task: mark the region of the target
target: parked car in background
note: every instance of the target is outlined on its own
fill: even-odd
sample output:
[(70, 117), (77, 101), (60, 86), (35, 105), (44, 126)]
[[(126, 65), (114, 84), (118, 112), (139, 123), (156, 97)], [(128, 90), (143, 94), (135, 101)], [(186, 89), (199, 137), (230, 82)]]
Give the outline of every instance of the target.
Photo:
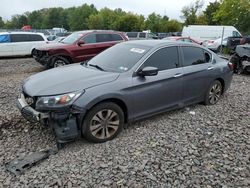
[(155, 33), (143, 32), (127, 32), (126, 35), (128, 36), (129, 40), (138, 40), (153, 39), (158, 39), (157, 35), (153, 34)]
[[(233, 36), (234, 37), (240, 37), (241, 35), (239, 31), (233, 26), (220, 26), (202, 25), (188, 25), (190, 26), (186, 26), (183, 28), (182, 35), (184, 37), (190, 37), (196, 40), (200, 41), (215, 40), (219, 38), (225, 38)], [(224, 29), (224, 33), (223, 33), (223, 29)], [(222, 37), (222, 33), (223, 35)]]
[(32, 55), (33, 52), (36, 47), (46, 44), (48, 42), (46, 38), (42, 33), (22, 32), (3, 32), (1, 33), (0, 34), (0, 57), (17, 56), (21, 56)]
[(239, 45), (250, 44), (250, 36), (246, 36), (242, 37), (228, 37), (227, 44), (227, 49), (228, 47), (231, 51), (231, 54), (236, 52), (235, 51), (235, 50), (238, 44)]
[(234, 66), (234, 72), (239, 74), (245, 72), (249, 72), (250, 74), (250, 44), (245, 44), (243, 45), (237, 45), (235, 50), (233, 54), (232, 54), (230, 58), (230, 62), (232, 62)]
[(159, 39), (161, 39), (172, 36), (172, 33), (157, 33), (158, 40)]
[(178, 41), (186, 42), (200, 44), (201, 46), (202, 42), (197, 41), (189, 37), (185, 37), (175, 36), (170, 36), (172, 37), (168, 37), (161, 39), (163, 40)]
[(224, 48), (227, 46), (228, 37), (225, 37), (225, 39), (224, 37), (222, 41), (222, 38), (220, 38), (213, 40), (204, 41), (203, 44), (206, 47), (211, 50), (215, 52), (219, 52)]
[(90, 30), (75, 32), (70, 35), (58, 43), (52, 43), (39, 48), (36, 48), (34, 58), (35, 56), (36, 61), (48, 68), (56, 67), (79, 62), (85, 61), (90, 59), (106, 49), (118, 43), (128, 40), (124, 33), (120, 32), (112, 31)]
[(24, 82), (20, 96), (17, 103), (22, 115), (28, 120), (32, 122), (37, 121), (46, 121), (55, 131), (58, 142), (65, 142), (73, 140), (81, 134), (88, 140), (94, 142), (104, 142), (112, 139), (117, 136), (122, 129), (124, 124), (154, 115), (164, 111), (183, 107), (187, 105), (203, 102), (207, 105), (212, 105), (217, 103), (222, 95), (229, 88), (233, 75), (231, 63), (219, 57), (214, 53), (202, 46), (189, 43), (177, 42), (158, 40), (139, 40), (135, 41), (130, 41), (118, 44), (108, 49), (96, 56), (87, 63), (77, 64), (58, 68), (33, 75)]

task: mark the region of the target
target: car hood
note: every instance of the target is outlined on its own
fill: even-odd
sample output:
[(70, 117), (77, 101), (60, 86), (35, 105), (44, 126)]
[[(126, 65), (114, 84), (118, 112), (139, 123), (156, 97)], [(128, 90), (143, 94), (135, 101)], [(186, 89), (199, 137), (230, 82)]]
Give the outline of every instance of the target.
[(36, 47), (36, 49), (44, 51), (52, 49), (55, 49), (67, 46), (69, 46), (69, 44), (66, 44), (58, 42), (50, 42), (50, 43), (42, 45), (43, 46)]
[(102, 71), (92, 68), (88, 68), (84, 66), (79, 64), (70, 65), (53, 69), (36, 74), (32, 76), (25, 80), (23, 87), (24, 92), (30, 96), (44, 96), (57, 95), (77, 91), (83, 90), (92, 87), (102, 84), (106, 83), (111, 82), (117, 79), (120, 73), (114, 73)]

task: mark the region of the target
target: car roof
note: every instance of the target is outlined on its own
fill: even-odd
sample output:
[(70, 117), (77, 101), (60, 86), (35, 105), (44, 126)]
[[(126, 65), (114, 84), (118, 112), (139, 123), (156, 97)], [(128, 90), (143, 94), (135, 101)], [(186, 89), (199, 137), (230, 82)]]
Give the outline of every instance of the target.
[(180, 41), (175, 41), (159, 40), (131, 40), (133, 41), (128, 41), (125, 43), (129, 44), (140, 45), (152, 48), (154, 47), (158, 47), (172, 45), (184, 45), (197, 46), (197, 45), (190, 43), (188, 43)]
[(108, 33), (123, 33), (119, 31), (109, 30), (84, 30), (82, 31), (78, 31), (75, 33), (81, 34), (92, 33), (93, 32)]
[(0, 32), (0, 35), (13, 34), (34, 34), (45, 35), (43, 33), (35, 32), (29, 32), (25, 31), (27, 32), (23, 31), (12, 31), (8, 32)]

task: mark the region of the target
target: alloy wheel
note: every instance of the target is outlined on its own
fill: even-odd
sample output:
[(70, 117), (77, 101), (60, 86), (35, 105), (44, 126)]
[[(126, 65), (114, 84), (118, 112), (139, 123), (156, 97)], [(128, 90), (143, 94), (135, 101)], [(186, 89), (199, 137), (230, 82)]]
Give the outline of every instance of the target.
[(66, 65), (66, 64), (63, 60), (59, 59), (57, 59), (54, 64), (54, 67), (60, 67)]
[(218, 101), (221, 95), (222, 91), (222, 87), (220, 83), (218, 83), (220, 82), (216, 83), (212, 86), (210, 91), (209, 94), (209, 100), (210, 104), (216, 104)]
[(106, 139), (111, 137), (116, 133), (119, 128), (120, 121), (119, 116), (116, 112), (110, 109), (105, 109), (96, 113), (92, 118), (90, 122), (90, 131), (92, 135), (98, 139)]

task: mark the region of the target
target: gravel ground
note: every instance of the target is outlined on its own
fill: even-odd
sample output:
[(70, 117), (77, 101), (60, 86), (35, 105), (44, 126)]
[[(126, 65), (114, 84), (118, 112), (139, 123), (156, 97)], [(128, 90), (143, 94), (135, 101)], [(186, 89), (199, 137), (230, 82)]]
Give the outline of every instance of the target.
[(250, 75), (235, 75), (230, 89), (216, 106), (193, 105), (187, 108), (169, 112), (141, 121), (133, 123), (114, 140), (101, 144), (94, 144), (81, 140), (68, 144), (55, 155), (26, 171), (24, 175), (15, 177), (4, 169), (3, 165), (15, 157), (55, 146), (55, 140), (51, 132), (37, 124), (30, 124), (22, 118), (15, 106), (15, 100), (22, 81), (30, 75), (43, 70), (33, 59), (14, 59), (0, 60), (0, 147), (0, 187), (208, 187), (250, 187)]

